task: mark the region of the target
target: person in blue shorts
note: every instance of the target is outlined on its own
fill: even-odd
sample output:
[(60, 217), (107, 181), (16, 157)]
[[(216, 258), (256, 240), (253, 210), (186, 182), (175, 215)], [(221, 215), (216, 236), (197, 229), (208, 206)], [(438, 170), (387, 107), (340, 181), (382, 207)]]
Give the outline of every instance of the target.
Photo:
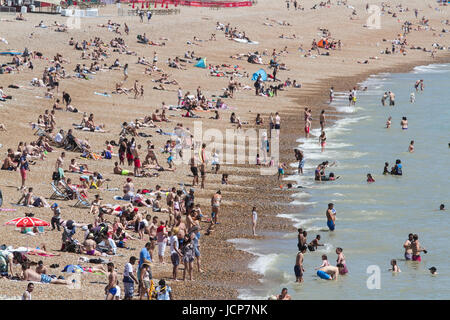
[(328, 206), (328, 208), (326, 212), (327, 220), (327, 225), (331, 232), (335, 230), (336, 210), (334, 209), (334, 205), (333, 203), (329, 203)]

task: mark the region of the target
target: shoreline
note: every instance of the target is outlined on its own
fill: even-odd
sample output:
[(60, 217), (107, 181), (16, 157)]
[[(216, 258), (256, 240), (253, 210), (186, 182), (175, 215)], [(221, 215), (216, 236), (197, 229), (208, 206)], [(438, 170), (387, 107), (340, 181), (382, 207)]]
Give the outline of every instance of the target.
[[(431, 62), (427, 60), (422, 60), (409, 62), (393, 67), (382, 68), (375, 72), (366, 72), (356, 75), (338, 77), (327, 80), (320, 81), (320, 83), (315, 89), (317, 93), (312, 92), (305, 96), (300, 97), (296, 96), (292, 99), (302, 106), (311, 106), (313, 111), (317, 113), (320, 108), (325, 109), (327, 113), (331, 111), (332, 114), (338, 114), (345, 118), (345, 113), (339, 112), (334, 108), (329, 105), (327, 97), (329, 88), (335, 83), (339, 83), (339, 86), (335, 86), (335, 92), (344, 91), (357, 85), (371, 76), (386, 73), (410, 73), (415, 67), (426, 66), (436, 64), (446, 64), (450, 63), (450, 53), (447, 56), (441, 57)], [(295, 190), (283, 197), (287, 203), (288, 210), (279, 212), (274, 212), (276, 221), (277, 218), (287, 231), (296, 232), (293, 221), (287, 217), (279, 217), (278, 214), (287, 214), (291, 211), (297, 212), (302, 211), (304, 207), (296, 205), (288, 205), (292, 201), (291, 194), (295, 193)], [(301, 136), (303, 132), (299, 131), (297, 136), (294, 134), (290, 135), (290, 141), (291, 147), (287, 141), (284, 148), (280, 146), (281, 155), (280, 159), (292, 158), (292, 150), (300, 144), (296, 140)], [(286, 111), (292, 109), (288, 107), (278, 112), (283, 119), (290, 119), (283, 122), (284, 129), (288, 126), (290, 132), (297, 128), (297, 122), (290, 115), (298, 115), (298, 113), (292, 114)], [(253, 255), (252, 261), (248, 265), (248, 269), (259, 257), (245, 250), (235, 249)], [(333, 116), (326, 117), (333, 120), (328, 120), (328, 124), (325, 128), (332, 126), (337, 119)], [(259, 280), (265, 276), (252, 271), (260, 276)], [(319, 120), (313, 118), (313, 123)], [(281, 288), (275, 288), (274, 293)], [(234, 298), (239, 299), (239, 294)], [(274, 231), (266, 229), (263, 231)], [(289, 178), (290, 174), (285, 177)]]
[[(208, 63), (217, 64), (221, 63), (238, 64), (250, 74), (260, 67), (269, 70), (266, 65), (255, 65), (229, 58), (229, 54), (248, 50), (279, 49), (288, 44), (290, 53), (281, 57), (292, 69), (283, 72), (282, 78), (298, 79), (304, 86), (300, 89), (290, 88), (276, 98), (252, 97), (253, 92), (239, 91), (236, 99), (226, 100), (243, 120), (251, 123), (243, 129), (254, 128), (254, 116), (260, 111), (265, 122), (263, 129), (267, 128), (268, 113), (279, 111), (282, 119), (280, 147), (280, 161), (290, 163), (293, 158), (293, 148), (299, 145), (296, 141), (303, 132), (302, 108), (307, 105), (313, 109), (313, 128), (318, 126), (318, 113), (322, 108), (330, 112), (326, 121), (332, 122), (337, 111), (326, 103), (330, 86), (335, 85), (335, 91), (347, 90), (374, 73), (402, 71), (425, 63), (430, 64), (430, 58), (421, 60), (420, 56), (430, 54), (412, 50), (410, 55), (403, 57), (399, 55), (383, 56), (381, 61), (374, 61), (367, 65), (356, 64), (356, 60), (377, 52), (380, 48), (353, 43), (355, 38), (360, 36), (373, 42), (382, 37), (394, 37), (400, 26), (385, 17), (387, 29), (368, 34), (364, 29), (351, 33), (357, 24), (361, 28), (362, 21), (347, 21), (341, 31), (340, 22), (348, 8), (333, 6), (332, 10), (305, 11), (302, 21), (284, 8), (284, 3), (275, 4), (268, 1), (261, 1), (254, 8), (229, 10), (217, 13), (209, 10), (184, 8), (177, 22), (155, 17), (151, 25), (142, 24), (130, 17), (112, 17), (120, 23), (127, 22), (134, 33), (145, 32), (151, 27), (154, 41), (160, 35), (176, 41), (160, 47), (143, 47), (135, 42), (135, 34), (125, 38), (131, 49), (148, 58), (157, 49), (161, 66), (167, 58), (191, 49), (208, 58)], [(296, 232), (290, 219), (276, 216), (304, 209), (290, 204), (292, 191), (280, 190), (275, 176), (261, 176), (254, 165), (224, 165), (218, 175), (209, 172), (205, 190), (196, 187), (196, 199), (207, 217), (210, 213), (210, 196), (220, 188), (224, 196), (217, 230), (211, 236), (201, 236), (203, 274), (194, 273), (195, 281), (183, 283), (171, 281), (171, 264), (166, 253), (166, 265), (155, 264), (154, 272), (158, 277), (168, 279), (177, 299), (237, 299), (241, 288), (258, 285), (262, 276), (249, 269), (249, 264), (256, 260), (254, 255), (237, 249), (230, 239), (255, 239), (251, 234), (251, 206), (256, 205), (259, 216), (256, 239), (270, 239), (265, 232)], [(117, 95), (107, 98), (86, 94), (87, 88), (101, 92), (110, 90), (115, 81), (121, 81), (122, 73), (96, 74), (93, 88), (84, 80), (64, 80), (59, 91), (69, 90), (80, 110), (95, 113), (98, 120), (108, 122), (109, 132), (102, 135), (82, 133), (82, 137), (90, 138), (95, 148), (103, 148), (104, 140), (116, 139), (121, 121), (149, 114), (164, 101), (171, 103), (175, 100), (177, 86), (170, 87), (170, 92), (152, 90), (148, 75), (142, 75), (141, 65), (134, 64), (135, 58), (116, 54), (108, 63), (119, 57), (122, 62), (130, 62), (130, 79), (125, 86), (130, 87), (133, 80), (145, 81), (147, 100), (133, 100)], [(3, 151), (19, 141), (29, 141), (31, 133), (24, 121), (35, 121), (38, 113), (52, 106), (44, 100), (37, 100), (19, 89), (11, 103), (2, 105), (6, 123), (11, 131), (2, 136)], [(196, 46), (183, 43), (189, 36), (178, 33), (185, 24), (193, 24), (190, 34), (205, 39), (214, 31), (215, 20), (223, 22), (230, 21), (232, 25), (248, 29), (250, 36), (261, 42), (260, 47), (251, 47), (226, 40), (219, 31), (217, 44), (223, 44), (223, 48), (217, 48), (204, 40)], [(307, 46), (321, 24), (313, 22), (329, 15), (339, 20), (326, 22), (336, 38), (342, 38), (345, 45), (343, 51), (333, 50), (331, 57), (303, 58), (297, 50), (298, 41)], [(50, 34), (45, 30), (35, 29), (36, 39), (28, 40), (24, 31), (15, 38), (8, 34), (9, 43), (29, 41), (31, 49), (42, 50), (50, 59), (55, 50), (78, 64), (79, 53), (68, 47), (62, 33)], [(185, 92), (200, 86), (207, 96), (217, 95), (228, 79), (212, 78), (206, 73), (191, 67), (189, 71), (171, 70)], [(94, 280), (80, 293), (62, 291), (61, 296), (56, 288), (36, 289), (38, 299), (54, 299), (58, 297), (81, 299), (103, 299), (103, 286), (98, 283), (106, 279), (89, 275), (87, 279)], [(34, 186), (47, 196), (51, 193), (47, 181), (51, 175), (51, 168), (61, 150), (57, 149), (44, 165), (38, 164), (30, 175)], [(164, 188), (193, 181), (188, 168), (181, 168), (174, 174), (163, 173), (158, 180), (147, 180), (145, 187), (153, 187), (158, 183)], [(108, 41), (117, 35), (98, 28), (94, 23), (104, 22), (115, 9), (109, 5), (100, 18), (84, 20), (93, 34)], [(0, 172), (2, 191), (8, 203), (17, 195), (15, 185), (19, 180), (18, 173), (11, 177), (5, 172)], [(275, 9), (276, 19), (286, 19), (300, 29), (292, 30), (285, 26), (256, 26), (269, 11)], [(26, 86), (31, 75), (26, 71), (16, 75), (4, 75), (1, 80), (4, 87), (12, 83)], [(216, 122), (205, 120), (205, 128), (218, 127), (220, 131), (231, 126), (228, 120), (230, 109), (221, 113), (222, 119)], [(68, 129), (76, 119), (70, 114), (57, 113), (60, 128)], [(16, 232), (9, 235), (1, 234), (3, 243), (18, 245), (25, 240)], [(22, 285), (0, 280), (0, 288), (5, 292), (18, 293)], [(421, 30), (410, 36), (428, 45), (432, 42), (431, 32)], [(63, 207), (63, 213), (69, 213), (71, 218), (86, 222), (86, 212)], [(335, 76), (342, 68), (325, 72), (345, 57), (347, 69), (344, 74), (355, 74), (341, 77)], [(275, 36), (292, 31), (303, 35), (293, 43)], [(60, 245), (60, 234), (47, 232), (52, 250)], [(231, 184), (227, 186), (219, 184), (221, 172), (230, 172)], [(69, 35), (80, 41), (86, 38), (86, 31), (75, 30)], [(165, 137), (148, 130), (157, 145), (164, 145)], [(17, 125), (12, 115), (16, 111), (24, 112), (23, 123)], [(144, 242), (136, 242), (132, 243), (135, 251), (127, 252), (127, 259), (130, 254), (137, 255)], [(55, 37), (55, 49), (49, 50), (40, 44)], [(111, 176), (111, 187), (122, 187), (121, 177)], [(177, 118), (169, 118), (173, 123), (179, 121), (191, 128), (191, 119)], [(76, 262), (73, 256), (65, 256), (58, 262), (62, 265)], [(36, 209), (37, 214), (48, 221), (52, 217), (48, 211)], [(111, 168), (101, 163), (97, 165), (103, 173), (110, 174)], [(116, 257), (118, 271), (122, 272), (125, 259)], [(35, 60), (35, 68), (39, 73), (46, 61)], [(38, 23), (41, 17), (33, 14), (27, 24)], [(29, 245), (38, 245), (41, 237), (33, 237)], [(395, 66), (382, 68), (379, 63), (395, 64)], [(361, 68), (372, 68), (369, 72), (357, 73)], [(437, 56), (433, 63), (450, 58)], [(103, 112), (107, 104), (114, 112)], [(10, 26), (25, 27), (16, 22), (11, 22)], [(56, 21), (64, 23), (64, 18), (57, 16)], [(242, 78), (243, 83), (251, 86), (251, 82)], [(18, 214), (27, 211), (19, 207)], [(332, 74), (328, 79), (319, 78)], [(210, 116), (204, 113), (203, 120)], [(208, 227), (202, 224), (203, 232)], [(5, 23), (6, 34), (9, 25)], [(317, 74), (311, 72), (317, 68)]]

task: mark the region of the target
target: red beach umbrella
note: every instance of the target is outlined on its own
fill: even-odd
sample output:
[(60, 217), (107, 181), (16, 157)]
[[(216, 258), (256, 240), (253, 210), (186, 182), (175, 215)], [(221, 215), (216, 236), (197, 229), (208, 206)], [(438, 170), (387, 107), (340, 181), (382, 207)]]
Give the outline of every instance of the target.
[[(51, 225), (47, 222), (37, 218), (29, 217), (22, 217), (20, 218), (16, 218), (4, 224), (7, 225), (12, 225), (16, 227), (22, 228), (23, 227), (42, 227)], [(27, 242), (27, 253), (28, 251), (28, 240)]]
[(20, 218), (16, 218), (4, 224), (7, 225), (13, 225), (20, 228), (25, 227), (40, 227), (47, 226), (51, 225), (47, 222), (37, 218), (29, 217), (22, 217)]

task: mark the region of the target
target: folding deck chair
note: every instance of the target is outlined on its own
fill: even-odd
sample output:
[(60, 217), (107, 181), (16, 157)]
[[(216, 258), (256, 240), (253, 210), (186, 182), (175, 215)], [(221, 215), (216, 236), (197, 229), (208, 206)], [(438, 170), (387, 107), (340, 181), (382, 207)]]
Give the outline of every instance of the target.
[(89, 201), (81, 196), (81, 195), (77, 190), (76, 194), (77, 198), (77, 202), (75, 203), (74, 207), (91, 207), (91, 205)]
[(70, 198), (65, 191), (62, 190), (57, 187), (54, 182), (51, 182), (51, 186), (54, 192), (53, 193), (50, 197), (50, 199), (55, 200), (70, 200)]

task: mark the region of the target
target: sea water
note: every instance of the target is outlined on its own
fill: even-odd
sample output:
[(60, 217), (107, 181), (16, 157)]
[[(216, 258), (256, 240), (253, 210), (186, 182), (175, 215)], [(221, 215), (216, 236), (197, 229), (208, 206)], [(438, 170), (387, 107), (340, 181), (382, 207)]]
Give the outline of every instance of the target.
[[(297, 252), (297, 233), (282, 234), (266, 233), (267, 240), (231, 240), (240, 249), (253, 253), (256, 257), (249, 267), (262, 275), (261, 285), (256, 288), (243, 288), (240, 293), (240, 299), (265, 299), (286, 287), (293, 299), (450, 299), (450, 257), (447, 244), (450, 239), (450, 209), (439, 211), (439, 205), (443, 203), (450, 208), (450, 189), (449, 185), (450, 169), (450, 64), (435, 64), (417, 67), (411, 73), (397, 74), (382, 74), (371, 76), (359, 86), (367, 87), (367, 91), (357, 91), (357, 106), (349, 106), (347, 93), (337, 93), (332, 105), (336, 108), (338, 120), (325, 129), (328, 143), (322, 153), (318, 140), (320, 129), (312, 130), (312, 138), (298, 138), (298, 147), (304, 151), (306, 162), (303, 176), (293, 175), (286, 179), (305, 187), (292, 196), (292, 205), (299, 206), (299, 213), (279, 215), (290, 219), (297, 228), (301, 227), (308, 232), (308, 244), (319, 233), (325, 246), (314, 252), (306, 252), (304, 259), (304, 282), (300, 284), (295, 283), (294, 266)], [(326, 281), (317, 277), (315, 268), (321, 265), (321, 254), (326, 254), (330, 263), (336, 265), (336, 247), (343, 247), (349, 273), (335, 281)], [(422, 263), (405, 261), (403, 245), (409, 233), (417, 233), (422, 246), (428, 250), (427, 254), (422, 253)], [(341, 177), (333, 182), (314, 182), (314, 169), (321, 162), (326, 160), (337, 163), (326, 171)], [(336, 229), (333, 233), (327, 230), (325, 213), (329, 202), (334, 203), (337, 212)], [(397, 158), (403, 163), (403, 176), (382, 175), (384, 163), (389, 161), (389, 168), (394, 165)], [(396, 93), (396, 106), (382, 106), (381, 97), (386, 90)], [(395, 274), (389, 271), (391, 259), (396, 259), (402, 273)], [(423, 78), (425, 86), (424, 91), (415, 92), (414, 82)], [(407, 117), (409, 125), (407, 130), (401, 130), (400, 121), (403, 116)], [(408, 153), (408, 147), (411, 140), (415, 141), (415, 153)], [(376, 181), (370, 184), (366, 182), (366, 173), (371, 173)], [(386, 129), (386, 122), (389, 116), (393, 117), (391, 129)], [(437, 267), (438, 275), (432, 276), (427, 268)], [(415, 103), (410, 103), (410, 92), (415, 93)], [(291, 167), (295, 170), (297, 163), (292, 163)]]

